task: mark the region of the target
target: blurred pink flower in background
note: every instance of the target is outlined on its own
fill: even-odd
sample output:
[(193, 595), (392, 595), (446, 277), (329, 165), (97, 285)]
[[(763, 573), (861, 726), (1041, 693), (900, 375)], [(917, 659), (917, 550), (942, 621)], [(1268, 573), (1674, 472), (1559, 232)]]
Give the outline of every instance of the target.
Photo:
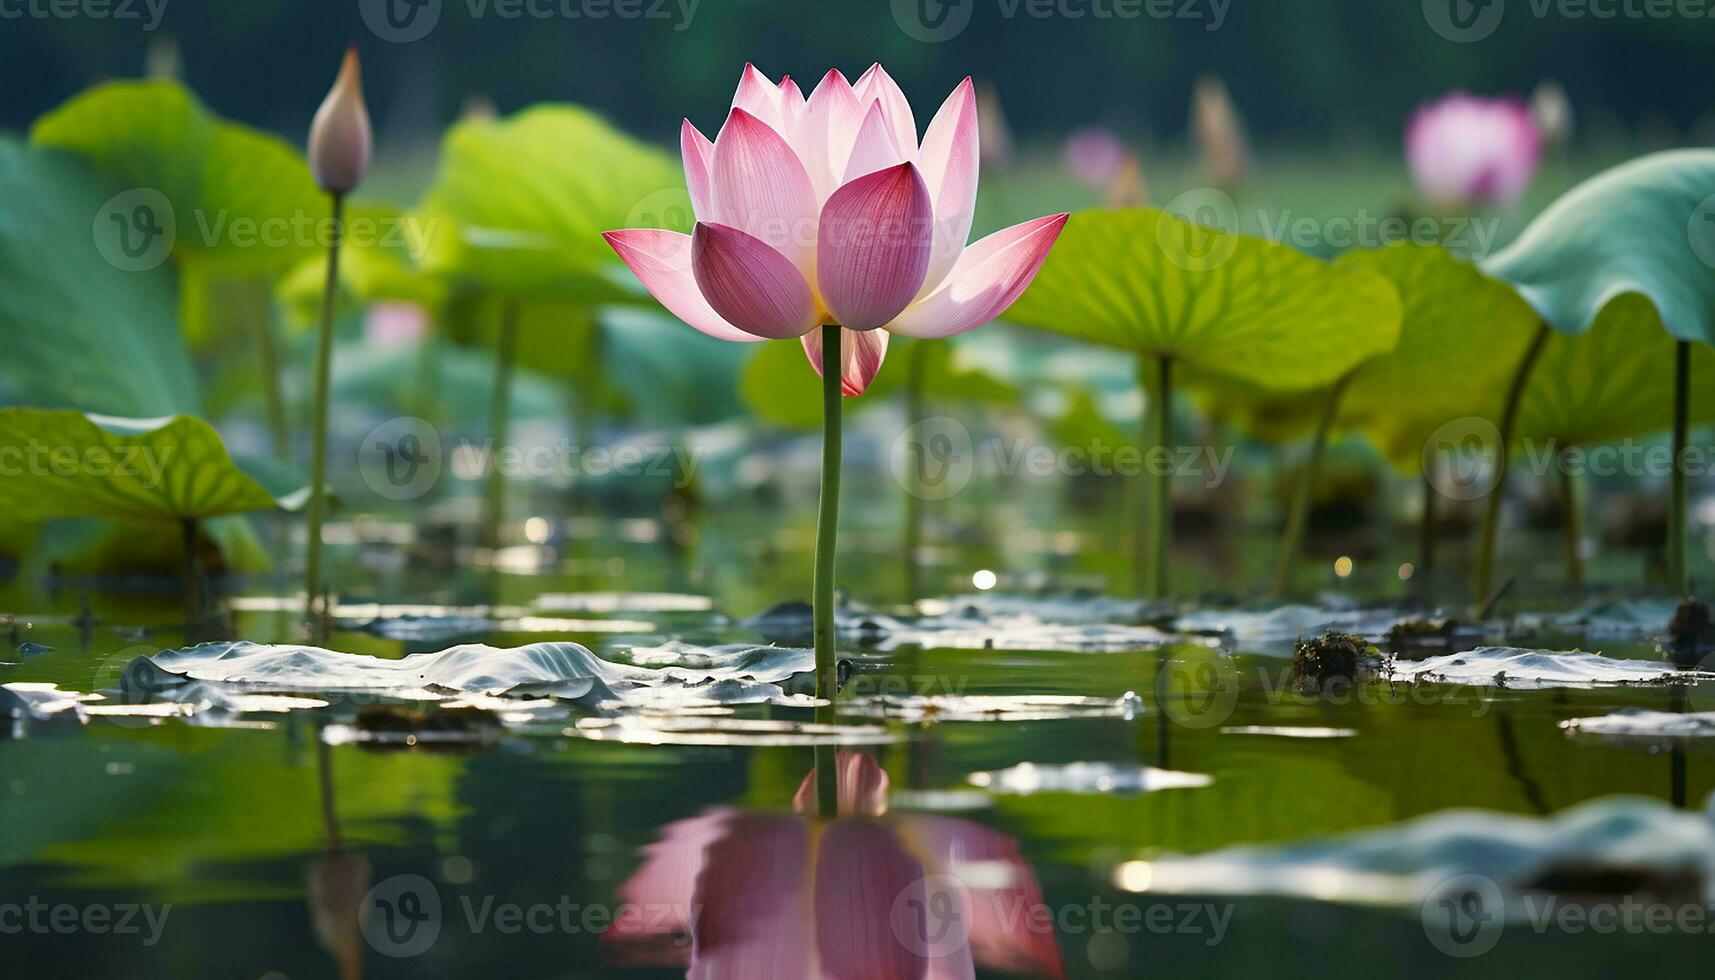
[(616, 230), (603, 236), (648, 289), (673, 314), (705, 334), (728, 340), (799, 339), (815, 369), (821, 370), (821, 325), (841, 325), (842, 392), (850, 397), (866, 390), (885, 357), (888, 332), (921, 338), (945, 337), (971, 330), (999, 316), (1028, 286), (1066, 221), (1066, 214), (1044, 217), (997, 232), (966, 248), (976, 201), (979, 165), (978, 115), (972, 82), (961, 82), (932, 119), (920, 142), (910, 104), (879, 64), (852, 85), (839, 71), (829, 71), (807, 98), (789, 77), (776, 84), (747, 64), (728, 118), (715, 141), (709, 141), (686, 119), (680, 131), (687, 184), (697, 221), (693, 235), (653, 229)]
[(1488, 99), (1457, 92), (1419, 108), (1408, 122), (1405, 141), (1411, 174), (1421, 196), (1438, 207), (1511, 204), (1527, 189), (1537, 169), (1542, 154), (1542, 138), (1529, 106), (1520, 100), (1505, 98)]
[(363, 330), (365, 344), (374, 347), (392, 347), (411, 346), (421, 343), (429, 332), (430, 318), (426, 308), (414, 303), (399, 301), (375, 303), (365, 312)]
[(1126, 163), (1128, 153), (1122, 141), (1112, 130), (1098, 126), (1086, 126), (1073, 131), (1064, 142), (1062, 153), (1063, 165), (1078, 181), (1092, 188), (1105, 189), (1112, 183)]
[(975, 964), (1015, 975), (1064, 977), (1063, 966), (1040, 888), (1012, 838), (968, 820), (928, 815), (887, 813), (889, 779), (869, 755), (838, 753), (838, 819), (815, 820), (814, 773), (805, 778), (794, 801), (795, 814), (767, 814), (720, 808), (666, 826), (660, 841), (645, 848), (644, 865), (619, 889), (622, 900), (641, 914), (620, 914), (602, 939), (610, 958), (625, 965), (684, 966), (695, 980), (850, 977), (868, 980), (951, 980), (972, 977)]

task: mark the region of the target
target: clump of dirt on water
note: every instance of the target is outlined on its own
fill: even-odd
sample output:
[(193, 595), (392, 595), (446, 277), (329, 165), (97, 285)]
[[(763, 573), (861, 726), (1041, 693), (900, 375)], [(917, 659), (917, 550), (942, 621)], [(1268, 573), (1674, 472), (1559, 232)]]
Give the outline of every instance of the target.
[(1292, 665), (1293, 682), (1300, 690), (1321, 691), (1344, 688), (1376, 677), (1383, 660), (1380, 650), (1362, 636), (1331, 629), (1310, 640), (1301, 639), (1295, 644)]

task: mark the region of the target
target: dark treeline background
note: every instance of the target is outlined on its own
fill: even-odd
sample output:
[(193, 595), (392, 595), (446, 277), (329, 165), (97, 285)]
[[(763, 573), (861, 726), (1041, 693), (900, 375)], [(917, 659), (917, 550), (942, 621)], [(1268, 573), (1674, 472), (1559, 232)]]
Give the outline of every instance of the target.
[[(952, 0), (970, 6), (969, 27), (943, 44), (915, 40), (897, 22), (919, 3), (939, 11), (941, 0), (698, 0), (687, 24), (684, 0), (620, 0), (658, 8), (665, 18), (566, 17), (561, 9), (598, 11), (614, 0), (531, 0), (539, 16), (501, 17), (503, 0), (439, 0), (439, 23), (423, 40), (391, 44), (367, 28), (357, 0), (166, 0), (159, 26), (145, 32), (146, 0), (0, 0), (0, 126), (14, 130), (94, 80), (141, 74), (150, 46), (169, 38), (182, 52), (183, 77), (220, 112), (300, 139), (348, 40), (365, 54), (371, 100), (384, 139), (435, 133), (475, 94), (507, 112), (537, 100), (591, 103), (637, 134), (668, 143), (685, 114), (712, 136), (743, 61), (752, 60), (774, 77), (785, 71), (811, 82), (831, 65), (855, 75), (875, 59), (884, 62), (924, 113), (965, 74), (974, 73), (997, 87), (1015, 131), (1025, 139), (1054, 137), (1083, 122), (1103, 121), (1135, 139), (1171, 144), (1183, 141), (1190, 88), (1200, 73), (1223, 77), (1257, 139), (1270, 144), (1396, 143), (1402, 118), (1420, 101), (1449, 88), (1526, 93), (1542, 78), (1557, 78), (1569, 90), (1587, 134), (1609, 128), (1667, 142), (1701, 141), (1712, 108), (1715, 18), (1625, 16), (1624, 9), (1651, 10), (1644, 0), (1587, 0), (1618, 17), (1571, 16), (1586, 0), (1489, 0), (1510, 5), (1493, 36), (1474, 43), (1453, 43), (1431, 31), (1421, 0), (1224, 0), (1224, 22), (1214, 31), (1214, 0), (1170, 0), (1189, 17), (1098, 16), (1135, 0), (1039, 0), (1085, 16), (1032, 16), (1028, 0)], [(142, 20), (36, 17), (30, 11), (80, 3), (126, 6)], [(1679, 11), (1696, 10), (1700, 0), (1680, 0)]]

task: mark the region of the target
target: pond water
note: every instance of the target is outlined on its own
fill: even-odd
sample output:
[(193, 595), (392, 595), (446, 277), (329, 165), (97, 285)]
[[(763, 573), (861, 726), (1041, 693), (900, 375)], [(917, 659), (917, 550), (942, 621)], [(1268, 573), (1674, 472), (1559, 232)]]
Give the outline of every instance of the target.
[[(1709, 962), (1708, 910), (1715, 827), (1702, 813), (1715, 773), (1698, 740), (1611, 736), (1561, 725), (1638, 708), (1680, 715), (1715, 709), (1715, 688), (1691, 673), (1614, 684), (1568, 660), (1543, 686), (1523, 676), (1380, 680), (1312, 695), (1289, 683), (1291, 639), (1323, 618), (1363, 632), (1399, 616), (1309, 609), (1258, 617), (1204, 609), (1181, 621), (1138, 604), (992, 595), (850, 613), (841, 638), (850, 667), (836, 727), (821, 726), (787, 669), (768, 676), (700, 679), (725, 661), (696, 647), (802, 643), (792, 609), (756, 617), (802, 578), (802, 541), (714, 531), (694, 562), (663, 546), (658, 529), (598, 557), (516, 548), (499, 580), (459, 564), (439, 569), (397, 544), (346, 550), (344, 558), (374, 571), (377, 593), (348, 598), (332, 649), (389, 660), (477, 641), (499, 647), (571, 640), (624, 667), (604, 680), (623, 704), (505, 687), (511, 680), (460, 675), (467, 690), (353, 689), (290, 678), (259, 684), (241, 657), (224, 664), (251, 684), (178, 677), (178, 687), (140, 686), (139, 655), (176, 674), (198, 670), (158, 653), (188, 645), (170, 592), (60, 590), (0, 630), (0, 679), (22, 704), (0, 748), (0, 895), (10, 904), (7, 976), (682, 976), (693, 954), (685, 913), (703, 924), (697, 956), (738, 976), (799, 976), (811, 949), (831, 976), (1053, 975), (1122, 977), (1177, 970), (1283, 976), (1608, 975), (1638, 964), (1687, 967)], [(1660, 663), (1653, 634), (1609, 619), (1605, 630), (1517, 616), (1470, 630), (1437, 654), (1500, 646)], [(237, 594), (216, 634), (271, 645), (302, 640), (281, 580)], [(840, 743), (842, 818), (815, 825), (795, 801), (821, 747)], [(1680, 927), (1598, 929), (1601, 908), (1626, 916), (1628, 902), (1682, 916)], [(664, 692), (633, 683), (634, 671), (673, 665), (690, 678)], [(855, 593), (882, 580), (882, 560), (853, 546)], [(727, 559), (759, 572), (736, 582), (696, 573)], [(1476, 875), (1478, 904), (1446, 884)]]

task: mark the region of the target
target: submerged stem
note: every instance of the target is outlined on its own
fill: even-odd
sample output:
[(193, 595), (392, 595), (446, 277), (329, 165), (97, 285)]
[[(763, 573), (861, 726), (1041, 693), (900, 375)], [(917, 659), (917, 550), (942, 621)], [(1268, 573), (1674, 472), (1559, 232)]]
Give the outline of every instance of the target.
[(1561, 451), (1560, 474), (1565, 552), (1569, 584), (1575, 589), (1581, 590), (1585, 583), (1584, 565), (1581, 547), (1583, 525), (1577, 478), (1568, 459), (1572, 447), (1567, 447)]
[(1551, 328), (1543, 322), (1528, 348), (1512, 378), (1498, 429), (1499, 444), (1496, 448), (1496, 473), (1486, 503), (1482, 528), (1478, 561), (1474, 579), (1476, 603), (1482, 605), (1490, 599), (1496, 543), (1508, 470), (1509, 454), (1518, 412), (1532, 372), (1550, 336)]
[(1433, 570), (1436, 559), (1437, 515), (1436, 503), (1439, 492), (1432, 478), (1426, 473), (1423, 482), (1423, 498), (1420, 519), (1419, 564), (1418, 573), (1426, 576), (1424, 580), (1427, 584), (1427, 574)]
[(487, 487), (487, 497), (482, 538), (483, 544), (490, 549), (499, 549), (505, 505), (505, 477), (498, 461), (509, 440), (512, 390), (516, 355), (518, 324), (518, 301), (508, 298), (502, 304), (489, 425), (491, 446)]
[(325, 603), (322, 561), (322, 529), (326, 508), (325, 484), (334, 310), (339, 280), (339, 255), (343, 229), (342, 222), (344, 197), (341, 192), (330, 194), (332, 223), (313, 384), (312, 417), (312, 448), (307, 523), (306, 579), (306, 611), (311, 615), (315, 637), (320, 643), (327, 640), (328, 618)]
[(1275, 570), (1273, 590), (1276, 599), (1284, 598), (1290, 590), (1293, 568), (1301, 547), (1313, 495), (1330, 433), (1338, 414), (1339, 405), (1353, 374), (1349, 373), (1340, 378), (1329, 390), (1311, 445), (1310, 453), (1294, 490)]
[[(836, 325), (822, 326), (823, 422), (823, 448), (821, 492), (818, 512), (813, 589), (813, 629), (816, 697), (828, 705), (827, 712), (830, 722), (834, 714), (833, 703), (837, 694), (835, 612), (835, 567), (841, 468), (841, 328)], [(824, 753), (818, 750), (816, 773), (818, 808), (822, 816), (830, 819), (837, 813), (837, 777), (831, 748)]]
[(199, 549), (200, 529), (198, 519), (188, 516), (181, 521), (185, 563), (185, 582), (187, 621), (193, 629), (201, 622), (206, 608), (206, 603)]
[[(1172, 466), (1156, 466), (1153, 495), (1153, 529), (1150, 578), (1152, 598), (1166, 599), (1171, 587), (1169, 566), (1172, 540)], [(1154, 458), (1161, 459), (1169, 452), (1172, 435), (1172, 357), (1164, 354), (1157, 357), (1157, 369), (1152, 401)]]
[(1691, 355), (1690, 342), (1680, 340), (1676, 346), (1676, 366), (1674, 396), (1673, 453), (1674, 466), (1671, 475), (1668, 521), (1668, 570), (1670, 587), (1682, 596), (1690, 594), (1690, 585), (1687, 558), (1687, 525), (1686, 514), (1688, 503), (1687, 475), (1684, 463), (1688, 441)]
[[(918, 559), (922, 538), (923, 500), (920, 472), (917, 467), (907, 467), (910, 483), (905, 496), (905, 507), (902, 552), (905, 597), (908, 602), (914, 602), (919, 596), (920, 584)], [(907, 379), (905, 424), (908, 430), (922, 419), (924, 404), (924, 375), (926, 371), (928, 347), (927, 342), (919, 341), (910, 346)]]

